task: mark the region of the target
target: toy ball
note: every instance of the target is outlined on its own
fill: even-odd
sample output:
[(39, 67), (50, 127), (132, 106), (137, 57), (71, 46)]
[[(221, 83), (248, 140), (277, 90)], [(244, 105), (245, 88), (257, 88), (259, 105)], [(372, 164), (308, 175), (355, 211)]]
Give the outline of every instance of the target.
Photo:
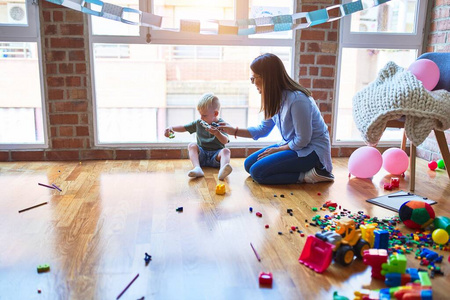
[(432, 161), (428, 163), (428, 165), (429, 169), (433, 171), (436, 170), (437, 166), (438, 168), (438, 165), (436, 161)]
[(399, 216), (403, 223), (408, 227), (414, 229), (419, 229), (424, 228), (431, 224), (435, 217), (435, 213), (432, 207), (426, 202), (420, 201), (411, 200), (406, 202), (400, 207), (399, 212)]
[(417, 79), (421, 81), (425, 89), (431, 91), (437, 84), (439, 80), (440, 76), (440, 72), (438, 67), (436, 63), (431, 60), (427, 59), (418, 59), (409, 66), (408, 71), (414, 74)]
[(357, 149), (353, 152), (349, 158), (348, 163), (348, 168), (350, 173), (359, 178), (370, 178), (374, 175), (381, 169), (382, 163), (382, 157), (380, 152), (374, 147), (365, 146)]
[(406, 153), (402, 149), (396, 148), (390, 148), (385, 151), (382, 155), (382, 165), (385, 170), (391, 174), (395, 175), (399, 175), (403, 173), (408, 169), (409, 163), (409, 159)]
[(440, 169), (445, 169), (445, 164), (443, 159), (441, 159), (437, 161), (437, 167)]
[(443, 245), (447, 243), (449, 239), (449, 234), (443, 229), (437, 229), (433, 231), (432, 235), (432, 239), (436, 244)]

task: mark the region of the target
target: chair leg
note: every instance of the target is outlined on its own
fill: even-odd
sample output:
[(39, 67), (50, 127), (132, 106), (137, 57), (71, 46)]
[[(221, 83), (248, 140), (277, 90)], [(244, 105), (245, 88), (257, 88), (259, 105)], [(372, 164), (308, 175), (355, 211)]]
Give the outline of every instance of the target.
[(411, 192), (414, 192), (415, 188), (415, 178), (416, 154), (416, 146), (412, 143), (410, 143), (410, 183), (409, 188)]
[(442, 156), (444, 161), (447, 173), (450, 179), (450, 154), (448, 145), (445, 137), (445, 133), (442, 131), (434, 130), (434, 131), (440, 150)]
[(406, 151), (406, 144), (407, 138), (406, 133), (404, 128), (403, 130), (403, 136), (401, 144), (401, 149), (404, 151)]

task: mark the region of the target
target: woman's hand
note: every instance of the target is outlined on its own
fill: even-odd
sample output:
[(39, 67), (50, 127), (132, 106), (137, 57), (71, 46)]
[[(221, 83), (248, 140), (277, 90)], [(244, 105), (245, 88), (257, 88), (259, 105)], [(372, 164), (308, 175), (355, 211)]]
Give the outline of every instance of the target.
[(236, 127), (234, 127), (229, 124), (225, 122), (220, 122), (218, 127), (217, 128), (217, 129), (226, 133), (229, 135), (233, 135), (235, 133)]
[(272, 147), (267, 149), (266, 150), (258, 155), (258, 160), (268, 156), (275, 153), (282, 151), (284, 150), (280, 147)]

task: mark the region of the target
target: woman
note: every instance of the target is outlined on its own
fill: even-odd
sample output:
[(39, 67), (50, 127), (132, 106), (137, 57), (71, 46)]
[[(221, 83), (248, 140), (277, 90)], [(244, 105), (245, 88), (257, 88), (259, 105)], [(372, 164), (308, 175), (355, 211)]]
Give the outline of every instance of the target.
[(276, 55), (268, 53), (255, 58), (250, 67), (252, 72), (251, 81), (256, 87), (261, 96), (261, 110), (264, 114), (265, 118), (259, 126), (242, 129), (222, 122), (218, 128), (231, 135), (252, 138), (256, 140), (269, 134), (276, 125), (280, 131), (283, 140), (279, 143), (260, 150), (250, 155), (245, 161), (244, 165), (246, 170), (257, 183), (264, 184), (274, 184), (311, 183), (326, 181), (333, 181), (335, 177), (331, 174), (332, 168), (330, 139), (327, 127), (314, 100), (311, 96), (311, 92), (297, 83), (289, 77), (282, 62)]

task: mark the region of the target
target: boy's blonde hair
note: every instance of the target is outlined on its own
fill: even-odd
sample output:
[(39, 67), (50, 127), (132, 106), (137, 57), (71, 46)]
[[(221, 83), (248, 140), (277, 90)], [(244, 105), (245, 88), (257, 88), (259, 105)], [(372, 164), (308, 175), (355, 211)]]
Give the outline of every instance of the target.
[(212, 109), (216, 111), (219, 111), (220, 109), (220, 103), (218, 97), (217, 97), (212, 93), (205, 93), (200, 99), (197, 105), (197, 109), (199, 110), (206, 109)]

